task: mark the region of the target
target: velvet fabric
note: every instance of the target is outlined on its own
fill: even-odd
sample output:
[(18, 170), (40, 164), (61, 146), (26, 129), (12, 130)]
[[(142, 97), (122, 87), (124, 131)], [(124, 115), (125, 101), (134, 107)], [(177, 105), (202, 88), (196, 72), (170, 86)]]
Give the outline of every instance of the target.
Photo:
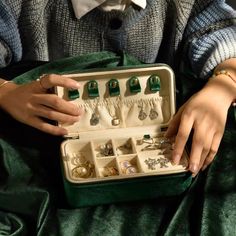
[[(110, 236), (127, 235), (171, 235), (235, 235), (236, 229), (235, 221), (236, 217), (236, 132), (233, 108), (230, 108), (225, 133), (217, 156), (210, 167), (195, 178), (190, 187), (182, 194), (175, 196), (163, 197), (147, 200), (79, 208), (73, 209), (66, 203), (60, 166), (59, 149), (62, 138), (54, 137), (17, 122), (1, 111), (0, 118), (1, 123), (0, 130), (0, 235), (36, 235), (40, 236), (51, 235), (59, 236), (96, 235)], [(41, 73), (68, 73), (75, 71), (96, 68), (116, 67), (122, 65), (139, 65), (138, 61), (132, 58), (116, 55), (112, 53), (103, 52), (97, 54), (65, 59), (47, 64), (35, 69), (26, 76), (24, 74), (14, 79), (18, 83), (24, 83), (37, 78)], [(188, 91), (183, 89), (180, 91)]]

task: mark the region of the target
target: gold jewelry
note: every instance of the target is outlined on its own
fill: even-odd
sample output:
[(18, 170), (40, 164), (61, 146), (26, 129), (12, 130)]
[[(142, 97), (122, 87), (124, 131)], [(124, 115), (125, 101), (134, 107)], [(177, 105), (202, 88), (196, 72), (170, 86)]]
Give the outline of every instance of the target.
[(48, 74), (44, 74), (40, 76), (36, 81), (38, 81), (40, 85), (40, 87), (44, 90), (48, 90), (48, 88), (44, 87), (42, 81), (44, 80), (42, 79), (48, 76)]
[(213, 75), (212, 76), (213, 78), (219, 75), (225, 75), (229, 77), (229, 78), (233, 80), (233, 82), (235, 82), (236, 84), (236, 78), (235, 78), (226, 70), (223, 69), (221, 70), (214, 71)]
[(121, 162), (120, 163), (121, 170), (123, 174), (128, 174), (126, 175), (131, 174), (138, 173), (138, 171), (137, 167), (132, 164), (131, 163), (130, 161), (126, 160), (125, 160)]
[[(236, 83), (236, 78), (235, 78), (231, 75), (232, 74), (227, 71), (228, 70), (223, 69), (222, 70), (214, 71), (214, 74), (213, 72), (212, 78), (213, 78), (219, 75), (225, 75), (229, 77), (232, 81)], [(234, 106), (236, 106), (236, 100), (234, 100), (232, 104)]]
[(80, 153), (76, 154), (78, 153), (72, 153), (71, 156), (72, 156), (71, 159), (71, 163), (76, 166), (82, 164), (80, 163), (85, 163), (86, 161), (86, 159), (84, 155)]
[(138, 173), (138, 171), (136, 167), (134, 166), (130, 166), (126, 168), (125, 173), (125, 174), (129, 175), (127, 174), (133, 174)]
[(15, 83), (12, 81), (5, 81), (0, 84), (0, 88), (4, 86), (9, 83)]
[[(111, 123), (113, 126), (117, 126), (120, 125), (120, 120), (118, 116), (116, 114), (116, 109), (115, 104), (113, 104), (107, 100), (106, 103), (108, 112), (111, 117), (112, 118)], [(112, 112), (112, 108), (114, 108), (114, 112)], [(117, 104), (119, 103), (117, 100)]]
[(104, 177), (106, 177), (118, 175), (118, 170), (114, 167), (104, 167), (103, 173)]
[(86, 163), (82, 163), (77, 166), (76, 167), (72, 169), (72, 176), (75, 178), (85, 178), (92, 177), (94, 172), (94, 165), (92, 164), (88, 161), (84, 162)]

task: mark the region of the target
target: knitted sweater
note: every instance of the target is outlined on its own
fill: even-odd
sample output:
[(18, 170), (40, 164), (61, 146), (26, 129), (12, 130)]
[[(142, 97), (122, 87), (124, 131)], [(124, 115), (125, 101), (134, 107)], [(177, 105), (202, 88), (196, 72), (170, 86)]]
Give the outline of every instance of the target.
[(112, 51), (124, 51), (146, 63), (165, 62), (173, 65), (186, 58), (194, 73), (203, 78), (208, 76), (217, 64), (229, 58), (236, 57), (236, 23), (229, 20), (236, 17), (236, 12), (221, 0), (147, 0), (147, 8), (141, 9), (131, 6), (123, 12), (116, 11), (104, 12), (96, 8), (80, 19), (76, 19), (70, 0), (0, 0), (0, 67), (4, 67), (10, 63), (22, 60), (54, 60), (60, 58), (105, 50)]

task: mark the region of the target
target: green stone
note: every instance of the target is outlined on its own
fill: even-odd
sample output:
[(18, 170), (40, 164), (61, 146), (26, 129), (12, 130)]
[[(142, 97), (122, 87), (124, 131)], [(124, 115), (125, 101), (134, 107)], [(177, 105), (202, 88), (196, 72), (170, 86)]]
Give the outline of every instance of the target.
[(109, 88), (109, 92), (110, 96), (116, 96), (120, 95), (120, 90), (119, 83), (117, 79), (112, 79), (108, 82)]
[(141, 92), (141, 88), (139, 80), (137, 76), (132, 76), (129, 80), (129, 84), (130, 92), (132, 93), (136, 93)]
[(150, 91), (155, 92), (160, 91), (160, 86), (161, 88), (160, 83), (160, 78), (159, 76), (154, 74), (155, 75), (151, 75), (148, 80)]
[(99, 94), (98, 85), (97, 81), (93, 80), (89, 80), (91, 81), (88, 81), (87, 86), (88, 96), (91, 97), (99, 97)]
[(68, 97), (70, 100), (74, 100), (80, 97), (79, 91), (76, 89), (69, 89), (68, 92)]

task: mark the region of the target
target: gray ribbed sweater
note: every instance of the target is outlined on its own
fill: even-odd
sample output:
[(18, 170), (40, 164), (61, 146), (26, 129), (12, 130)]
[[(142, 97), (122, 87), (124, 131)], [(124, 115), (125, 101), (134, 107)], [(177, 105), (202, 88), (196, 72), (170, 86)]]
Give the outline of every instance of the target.
[[(182, 57), (188, 60), (194, 72), (202, 77), (206, 77), (216, 65), (226, 59), (236, 56), (236, 23), (232, 24), (229, 19), (236, 18), (236, 12), (225, 4), (223, 0), (147, 0), (147, 7), (143, 10), (131, 6), (124, 12), (113, 11), (105, 12), (95, 9), (80, 19), (76, 19), (73, 10), (70, 0), (1, 0), (0, 5), (0, 68), (12, 62), (22, 60), (50, 60), (104, 50), (118, 51), (123, 50), (145, 62), (152, 63), (166, 59), (170, 62), (178, 62)], [(178, 53), (184, 44), (188, 46), (183, 53)]]

